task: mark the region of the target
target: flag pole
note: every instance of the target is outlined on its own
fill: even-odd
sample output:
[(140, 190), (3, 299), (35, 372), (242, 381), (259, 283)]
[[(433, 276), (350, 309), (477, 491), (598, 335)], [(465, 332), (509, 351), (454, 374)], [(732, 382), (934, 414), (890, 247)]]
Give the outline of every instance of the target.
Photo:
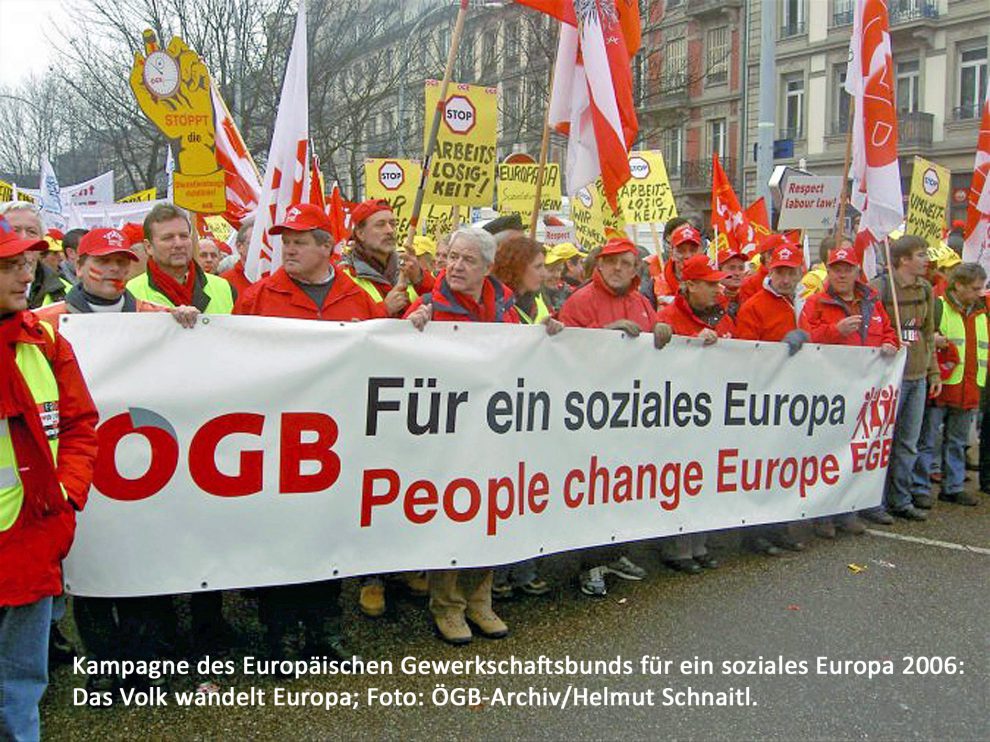
[[(550, 133), (550, 107), (553, 91), (556, 63), (556, 53), (550, 69), (549, 78), (548, 96), (544, 118), (539, 164), (537, 174), (533, 211), (530, 222), (530, 238), (535, 240), (542, 201), (542, 191), (548, 153), (548, 148)], [(559, 47), (560, 30), (558, 27), (558, 51)]]
[(852, 135), (854, 124), (855, 98), (850, 95), (850, 103), (846, 136), (846, 141), (844, 161), (844, 165), (842, 173), (842, 187), (836, 233), (836, 247), (840, 247), (844, 237), (844, 224), (846, 205), (849, 197), (848, 188), (848, 175), (851, 161)]
[(891, 259), (889, 241), (889, 234), (883, 239), (885, 252), (887, 275), (891, 292), (891, 299), (893, 310), (897, 336), (899, 343), (903, 342), (902, 330), (896, 284)]
[(413, 239), (417, 231), (433, 154), (436, 146), (440, 123), (453, 73), (453, 67), (462, 34), (468, 8), (469, 0), (460, 0), (455, 26), (452, 36), (440, 93), (433, 116), (430, 134), (423, 156), (421, 178), (414, 202), (409, 224), (409, 230), (404, 243), (404, 249), (407, 253), (411, 252)]

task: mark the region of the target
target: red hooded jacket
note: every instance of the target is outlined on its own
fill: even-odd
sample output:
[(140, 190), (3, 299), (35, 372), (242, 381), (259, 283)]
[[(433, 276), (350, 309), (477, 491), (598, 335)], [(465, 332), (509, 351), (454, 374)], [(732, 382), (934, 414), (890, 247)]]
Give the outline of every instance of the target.
[(565, 302), (558, 316), (559, 320), (566, 325), (587, 328), (603, 328), (615, 321), (625, 319), (633, 321), (645, 332), (652, 331), (657, 321), (657, 315), (650, 302), (639, 290), (639, 278), (635, 277), (627, 292), (621, 295), (614, 292), (606, 283), (602, 277), (600, 271), (596, 269), (590, 282), (576, 291)]
[(740, 339), (778, 342), (782, 340), (787, 333), (797, 329), (797, 320), (794, 303), (765, 286), (741, 307), (736, 317), (736, 330), (735, 337)]
[(239, 260), (233, 267), (219, 276), (226, 280), (236, 291), (238, 297), (247, 291), (253, 284), (247, 277), (244, 268), (243, 262)]
[(733, 337), (735, 330), (734, 322), (721, 305), (717, 305), (721, 313), (718, 320), (714, 326), (708, 324), (698, 317), (687, 301), (683, 294), (678, 294), (673, 303), (666, 306), (658, 312), (658, 320), (670, 325), (674, 334), (685, 336), (697, 336), (703, 329), (713, 329), (719, 337), (728, 338)]
[(471, 296), (451, 290), (442, 272), (430, 293), (420, 296), (407, 310), (404, 316), (407, 317), (426, 302), (432, 306), (432, 321), (497, 322), (519, 324), (520, 320), (514, 305), (512, 291), (492, 276), (485, 277), (480, 302), (474, 300)]
[[(857, 282), (854, 287), (855, 299), (847, 303), (832, 292), (827, 282), (824, 290), (807, 298), (798, 322), (799, 327), (809, 333), (812, 342), (826, 344), (878, 347), (886, 343), (899, 347), (896, 335), (877, 291), (867, 284)], [(862, 315), (863, 321), (860, 331), (843, 336), (836, 327), (837, 323), (847, 317), (856, 314)]]
[(386, 314), (383, 304), (376, 302), (342, 270), (336, 270), (330, 290), (326, 296), (321, 307), (317, 307), (312, 298), (301, 289), (286, 272), (284, 268), (279, 268), (274, 274), (252, 285), (244, 294), (239, 296), (233, 314), (292, 318), (299, 319), (345, 321), (385, 318)]
[(761, 261), (761, 264), (755, 273), (745, 278), (740, 287), (737, 297), (740, 307), (759, 292), (763, 288), (764, 282), (769, 273), (769, 271)]
[[(68, 552), (74, 538), (76, 510), (82, 510), (86, 503), (92, 479), (97, 450), (96, 429), (98, 414), (69, 342), (58, 334), (50, 340), (32, 312), (23, 311), (2, 321), (20, 323), (18, 342), (39, 346), (50, 362), (59, 390), (59, 445), (55, 470), (69, 500), (57, 503), (59, 507), (47, 516), (29, 506), (32, 491), (30, 470), (21, 472), (25, 487), (24, 504), (14, 524), (0, 536), (0, 606), (18, 606), (33, 603), (45, 597), (62, 594), (61, 562)], [(20, 466), (29, 466), (29, 462), (20, 453), (15, 442), (15, 452)]]

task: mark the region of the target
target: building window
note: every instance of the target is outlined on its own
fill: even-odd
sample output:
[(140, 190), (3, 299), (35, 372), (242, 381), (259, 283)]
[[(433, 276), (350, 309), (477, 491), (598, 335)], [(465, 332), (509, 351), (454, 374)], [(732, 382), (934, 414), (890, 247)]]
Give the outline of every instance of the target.
[(683, 129), (679, 128), (666, 131), (663, 136), (663, 156), (669, 177), (679, 177), (681, 172), (681, 165), (683, 154)]
[(663, 73), (661, 83), (661, 92), (675, 92), (687, 87), (687, 40), (684, 36), (680, 38), (671, 40), (666, 43), (663, 60)]
[(837, 27), (852, 24), (854, 19), (854, 0), (834, 0), (832, 20), (832, 26)]
[(850, 106), (851, 96), (845, 91), (846, 71), (846, 65), (842, 65), (837, 67), (834, 74), (835, 84), (835, 109), (836, 114), (833, 131), (834, 134), (843, 134), (848, 131), (849, 123)]
[(465, 82), (473, 82), (475, 74), (475, 37), (467, 37), (459, 49), (460, 81)]
[(718, 154), (720, 161), (724, 162), (726, 154), (726, 123), (725, 119), (717, 119), (709, 122), (708, 132), (709, 136), (710, 154)]
[(707, 30), (707, 81), (709, 85), (722, 84), (728, 82), (728, 59), (730, 51), (729, 44), (729, 26), (721, 26)]
[(635, 105), (642, 106), (646, 104), (648, 96), (647, 86), (648, 84), (648, 55), (642, 48), (633, 60), (633, 89)]
[(780, 38), (787, 38), (805, 34), (806, 30), (804, 0), (782, 0), (781, 4), (782, 12), (782, 25)]
[(987, 85), (988, 68), (987, 63), (987, 45), (961, 50), (959, 61), (959, 105), (956, 111), (955, 119), (960, 120), (979, 118)]
[[(514, 84), (503, 87), (503, 120), (507, 119), (512, 122), (519, 116), (520, 104), (520, 98), (518, 84)], [(505, 123), (502, 125), (509, 125)]]
[(896, 107), (899, 112), (915, 112), (919, 111), (920, 93), (920, 64), (918, 60), (898, 61), (896, 67)]
[(494, 33), (484, 35), (483, 44), (482, 65), (485, 76), (495, 74), (496, 52), (496, 37)]
[(804, 97), (805, 93), (803, 73), (796, 74), (784, 76), (782, 88), (784, 93), (784, 129), (781, 133), (781, 139), (803, 139), (804, 111)]
[(513, 21), (505, 25), (504, 46), (504, 53), (503, 58), (512, 64), (516, 61), (519, 55), (519, 38), (520, 30), (518, 21)]

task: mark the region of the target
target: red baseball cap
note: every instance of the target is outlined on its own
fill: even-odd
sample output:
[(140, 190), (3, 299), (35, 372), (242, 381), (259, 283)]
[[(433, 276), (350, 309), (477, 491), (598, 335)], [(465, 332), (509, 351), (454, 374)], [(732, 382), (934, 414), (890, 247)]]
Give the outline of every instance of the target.
[(369, 199), (358, 204), (351, 210), (351, 223), (355, 227), (367, 219), (374, 214), (381, 211), (392, 210), (391, 204), (386, 199)]
[(275, 235), (280, 234), (287, 230), (296, 231), (310, 231), (318, 229), (328, 232), (333, 232), (331, 221), (320, 207), (314, 204), (303, 204), (294, 204), (289, 207), (282, 222), (269, 228), (269, 233)]
[(804, 258), (801, 250), (790, 242), (786, 242), (775, 249), (769, 262), (769, 269), (780, 267), (793, 267), (798, 268), (804, 266)]
[(774, 252), (780, 247), (785, 246), (789, 246), (795, 249), (798, 249), (794, 243), (786, 235), (778, 233), (772, 233), (763, 237), (758, 243), (757, 252), (761, 254), (768, 252)]
[(681, 281), (694, 280), (710, 282), (717, 282), (729, 275), (721, 271), (715, 269), (710, 265), (707, 255), (700, 254), (689, 257), (682, 265), (681, 272)]
[(139, 257), (130, 249), (131, 241), (122, 231), (115, 229), (101, 228), (89, 231), (81, 238), (78, 247), (78, 255), (83, 256), (103, 256), (113, 254), (124, 254), (132, 260), (137, 261)]
[(145, 240), (144, 234), (143, 225), (139, 223), (127, 222), (119, 229), (128, 239), (132, 245)]
[(718, 252), (717, 259), (717, 264), (720, 267), (731, 259), (738, 258), (747, 263), (750, 259), (748, 255), (740, 249), (729, 248)]
[(605, 243), (600, 252), (598, 257), (620, 254), (628, 252), (638, 255), (638, 250), (635, 244), (627, 238), (612, 238)]
[(670, 241), (672, 246), (676, 247), (686, 242), (692, 242), (698, 245), (702, 244), (701, 233), (690, 224), (683, 224), (675, 229), (670, 236)]
[(13, 257), (27, 251), (42, 251), (48, 249), (48, 244), (42, 239), (22, 239), (13, 229), (5, 218), (0, 217), (0, 258)]
[(831, 265), (839, 263), (847, 263), (856, 266), (860, 265), (855, 252), (852, 248), (840, 247), (829, 251), (828, 256), (827, 265)]

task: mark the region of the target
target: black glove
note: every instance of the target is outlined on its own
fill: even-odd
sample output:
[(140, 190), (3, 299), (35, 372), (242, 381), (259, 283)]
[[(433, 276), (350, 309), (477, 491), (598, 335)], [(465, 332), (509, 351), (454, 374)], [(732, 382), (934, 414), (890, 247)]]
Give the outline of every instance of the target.
[(808, 333), (800, 329), (796, 329), (789, 332), (783, 337), (782, 341), (788, 345), (789, 352), (789, 356), (795, 355), (802, 347), (804, 343), (810, 340)]

